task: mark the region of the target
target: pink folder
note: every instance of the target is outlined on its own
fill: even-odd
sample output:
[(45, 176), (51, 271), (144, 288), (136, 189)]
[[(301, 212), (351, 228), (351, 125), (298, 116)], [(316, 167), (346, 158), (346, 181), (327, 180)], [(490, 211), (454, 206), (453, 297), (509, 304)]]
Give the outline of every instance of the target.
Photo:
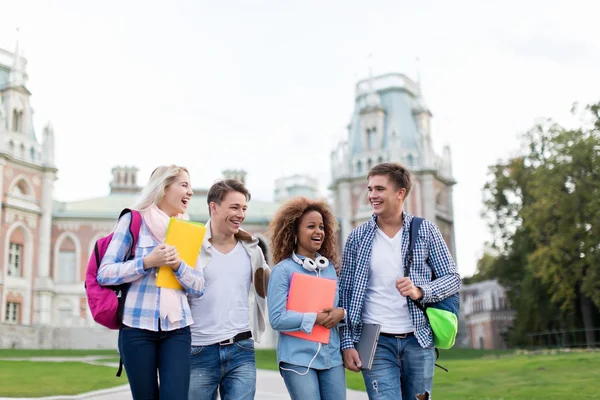
[[(301, 273), (293, 273), (291, 280), (286, 309), (303, 313), (312, 312), (316, 313), (326, 308), (334, 306), (336, 291), (336, 281), (334, 280)], [(330, 330), (320, 325), (315, 325), (310, 335), (300, 331), (288, 332), (282, 332), (285, 334), (311, 341), (329, 344)]]

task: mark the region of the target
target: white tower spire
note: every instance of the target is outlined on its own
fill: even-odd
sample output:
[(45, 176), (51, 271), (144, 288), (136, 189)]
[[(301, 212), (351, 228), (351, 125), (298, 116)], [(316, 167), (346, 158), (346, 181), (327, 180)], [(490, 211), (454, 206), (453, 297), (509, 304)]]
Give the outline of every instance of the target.
[(23, 79), (24, 73), (23, 75), (23, 70), (22, 59), (19, 46), (19, 28), (17, 28), (17, 36), (14, 54), (14, 58), (12, 68), (9, 75), (9, 84), (13, 86), (24, 85)]

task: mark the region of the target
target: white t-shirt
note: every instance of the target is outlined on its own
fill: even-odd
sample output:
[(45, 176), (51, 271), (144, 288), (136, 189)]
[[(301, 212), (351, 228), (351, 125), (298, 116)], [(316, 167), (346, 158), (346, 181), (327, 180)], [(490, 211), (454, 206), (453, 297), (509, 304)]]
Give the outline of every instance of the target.
[(192, 315), (194, 323), (191, 327), (192, 345), (197, 346), (213, 344), (231, 338), (239, 333), (250, 330), (249, 309), (249, 292), (251, 283), (252, 269), (250, 257), (239, 241), (234, 249), (227, 254), (223, 254), (211, 246), (212, 260), (204, 267), (205, 289), (203, 296), (196, 298), (190, 298), (192, 305)]
[(414, 331), (407, 304), (408, 299), (400, 294), (395, 285), (397, 279), (404, 276), (402, 249), (402, 229), (392, 238), (388, 237), (381, 229), (377, 228), (373, 243), (369, 276), (369, 282), (366, 292), (362, 319), (364, 323), (373, 323), (381, 325), (381, 332), (401, 334)]

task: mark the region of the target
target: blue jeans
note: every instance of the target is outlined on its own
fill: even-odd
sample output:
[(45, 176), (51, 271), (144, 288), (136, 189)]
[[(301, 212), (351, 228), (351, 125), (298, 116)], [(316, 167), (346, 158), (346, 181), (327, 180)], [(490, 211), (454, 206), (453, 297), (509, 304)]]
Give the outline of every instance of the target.
[(403, 339), (391, 338), (380, 335), (371, 370), (362, 370), (363, 377), (367, 391), (368, 396), (370, 400), (381, 400), (416, 399), (418, 395), (423, 395), (422, 399), (430, 399), (432, 389), (435, 361), (435, 350), (431, 348), (422, 348), (414, 335)]
[[(292, 400), (346, 400), (346, 383), (344, 367), (340, 365), (332, 368), (323, 370), (309, 369), (307, 373), (307, 367), (298, 366), (281, 362), (279, 368), (287, 389)], [(289, 371), (291, 369), (299, 373)]]
[(189, 400), (213, 400), (217, 398), (217, 389), (219, 392), (221, 400), (254, 400), (256, 389), (256, 366), (254, 344), (252, 338), (225, 345), (192, 346), (191, 353), (191, 376), (189, 394)]
[[(119, 332), (118, 345), (134, 400), (149, 400), (160, 399), (187, 400), (190, 377), (189, 373), (190, 369), (189, 354), (191, 346), (191, 336), (189, 327), (182, 328), (171, 331), (161, 331), (157, 332), (124, 326)], [(160, 380), (160, 390), (157, 378), (157, 369)]]

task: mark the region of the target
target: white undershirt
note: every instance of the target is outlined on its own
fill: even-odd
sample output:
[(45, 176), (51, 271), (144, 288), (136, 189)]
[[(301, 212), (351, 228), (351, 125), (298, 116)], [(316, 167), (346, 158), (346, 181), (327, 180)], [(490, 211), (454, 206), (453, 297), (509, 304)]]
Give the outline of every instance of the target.
[(390, 333), (405, 333), (415, 331), (409, 314), (406, 297), (401, 296), (395, 286), (396, 279), (403, 277), (404, 273), (402, 251), (402, 229), (392, 238), (388, 237), (381, 229), (377, 228), (373, 243), (369, 276), (369, 283), (366, 291), (363, 315), (363, 323), (373, 323), (381, 325), (381, 332)]
[(249, 309), (249, 294), (252, 272), (250, 257), (239, 241), (234, 249), (226, 255), (221, 253), (211, 246), (212, 258), (203, 270), (206, 287), (203, 295), (198, 298), (189, 298), (192, 305), (192, 316), (195, 323), (191, 326), (192, 338), (192, 345), (197, 346), (213, 344), (230, 338), (239, 333), (250, 330)]

